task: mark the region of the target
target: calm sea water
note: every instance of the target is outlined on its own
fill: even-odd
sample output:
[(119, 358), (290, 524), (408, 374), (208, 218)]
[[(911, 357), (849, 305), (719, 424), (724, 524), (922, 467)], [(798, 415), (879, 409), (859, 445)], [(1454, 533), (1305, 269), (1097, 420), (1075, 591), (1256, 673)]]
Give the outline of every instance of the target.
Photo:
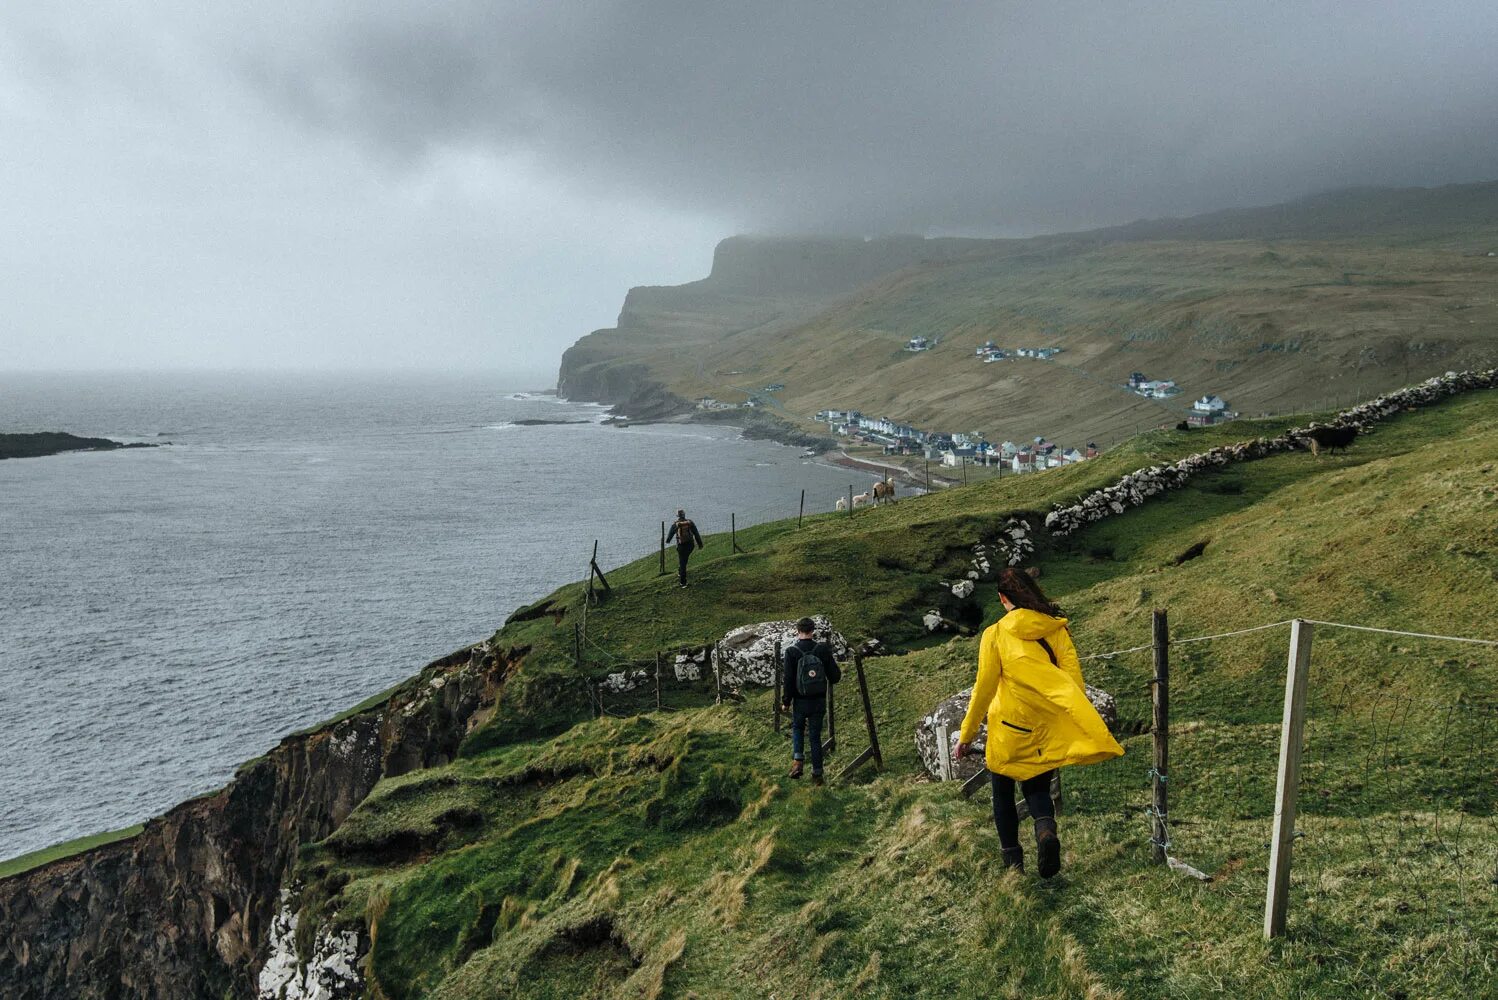
[[(237, 764), (270, 748), (286, 733), (330, 716), (409, 675), (437, 656), (490, 635), (510, 611), (581, 575), (595, 537), (606, 568), (655, 549), (661, 520), (684, 505), (705, 531), (726, 529), (733, 510), (741, 525), (794, 514), (801, 488), (816, 511), (867, 476), (805, 461), (796, 449), (740, 440), (732, 429), (670, 426), (622, 429), (599, 426), (600, 408), (525, 393), (526, 383), (500, 376), (0, 375), (0, 431), (59, 429), (126, 440), (171, 441), (171, 447), (0, 461), (0, 859), (80, 835), (127, 825), (226, 782)], [(567, 426), (516, 426), (523, 419), (589, 421)]]

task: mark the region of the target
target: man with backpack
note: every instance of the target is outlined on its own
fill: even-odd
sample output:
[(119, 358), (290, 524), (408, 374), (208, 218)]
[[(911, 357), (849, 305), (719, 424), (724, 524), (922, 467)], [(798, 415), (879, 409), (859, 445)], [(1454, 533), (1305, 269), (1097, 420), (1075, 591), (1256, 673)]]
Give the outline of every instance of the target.
[(821, 733), (831, 686), (842, 678), (830, 643), (815, 639), (815, 624), (810, 617), (802, 617), (796, 624), (797, 640), (784, 651), (782, 693), (782, 704), (792, 712), (792, 737), (793, 761), (789, 776), (794, 779), (802, 777), (804, 760), (803, 731), (809, 739), (813, 784), (823, 785), (823, 753)]
[(689, 556), (695, 547), (701, 547), (705, 544), (694, 522), (686, 517), (684, 510), (679, 509), (676, 513), (676, 520), (665, 538), (667, 542), (675, 540), (677, 546), (679, 587), (688, 587), (686, 573)]

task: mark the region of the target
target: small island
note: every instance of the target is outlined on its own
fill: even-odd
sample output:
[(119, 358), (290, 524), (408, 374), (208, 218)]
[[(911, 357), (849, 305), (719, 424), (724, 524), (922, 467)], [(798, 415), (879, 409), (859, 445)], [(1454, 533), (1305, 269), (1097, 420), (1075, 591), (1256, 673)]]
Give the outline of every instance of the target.
[(100, 451), (127, 448), (144, 448), (158, 446), (150, 443), (124, 443), (104, 438), (82, 437), (63, 432), (37, 432), (33, 433), (0, 433), (0, 459), (38, 457), (76, 451)]

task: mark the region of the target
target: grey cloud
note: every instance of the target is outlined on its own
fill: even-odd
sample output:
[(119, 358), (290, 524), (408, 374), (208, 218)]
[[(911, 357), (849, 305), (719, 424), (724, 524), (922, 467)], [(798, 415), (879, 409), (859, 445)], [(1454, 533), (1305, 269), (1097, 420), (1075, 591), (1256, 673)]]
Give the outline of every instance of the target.
[(1498, 171), (1498, 7), (1484, 3), (989, 3), (653, 3), (369, 5), (253, 51), (241, 65), (262, 91), (313, 127), (335, 129), (408, 161), (453, 145), (532, 159), (573, 184), (740, 219), (745, 226), (778, 229), (997, 231), (1051, 229), (1272, 200), (1345, 184), (1484, 180)]

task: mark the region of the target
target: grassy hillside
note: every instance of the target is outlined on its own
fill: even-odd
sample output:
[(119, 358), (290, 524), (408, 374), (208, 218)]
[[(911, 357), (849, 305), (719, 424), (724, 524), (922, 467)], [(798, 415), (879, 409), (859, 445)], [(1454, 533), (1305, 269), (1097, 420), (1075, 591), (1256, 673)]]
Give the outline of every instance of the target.
[[(676, 289), (636, 290), (617, 330), (596, 332), (569, 352), (563, 375), (589, 360), (598, 385), (611, 369), (627, 384), (654, 379), (684, 398), (738, 399), (773, 382), (787, 386), (774, 400), (786, 415), (806, 417), (825, 407), (851, 407), (946, 431), (980, 430), (996, 440), (1044, 435), (1073, 444), (1091, 439), (1110, 444), (1139, 429), (1176, 422), (1194, 397), (1214, 392), (1247, 415), (1343, 405), (1451, 368), (1488, 367), (1498, 358), (1498, 256), (1498, 183), (1434, 189), (1352, 191), (1274, 206), (1062, 236), (973, 242), (955, 252), (913, 261), (818, 301), (779, 293), (771, 281), (752, 296), (715, 278)], [(1002, 346), (1060, 346), (1065, 352), (1049, 362), (1020, 359), (984, 366), (973, 349), (990, 339)], [(1177, 381), (1185, 391), (1175, 402), (1146, 401), (1120, 388), (1134, 370)], [(915, 335), (941, 339), (936, 350), (914, 355), (900, 349)], [(798, 243), (759, 245), (760, 256), (796, 258)]]
[[(371, 929), (371, 994), (385, 998), (998, 996), (1121, 997), (1450, 996), (1498, 976), (1490, 943), (1498, 932), (1498, 837), (1491, 751), (1498, 733), (1498, 656), (1490, 649), (1323, 628), (1316, 639), (1289, 937), (1266, 946), (1260, 934), (1286, 629), (1176, 647), (1173, 656), (1172, 853), (1216, 877), (1205, 885), (1148, 864), (1148, 736), (1127, 737), (1124, 759), (1066, 773), (1064, 874), (1050, 883), (1000, 872), (985, 792), (968, 801), (920, 772), (910, 733), (934, 702), (971, 682), (975, 653), (972, 639), (921, 640), (912, 614), (936, 603), (975, 542), (991, 538), (1009, 513), (1045, 507), (1140, 465), (1233, 438), (1221, 428), (1207, 433), (1152, 432), (1084, 466), (963, 488), (849, 516), (760, 526), (741, 536), (742, 556), (712, 537), (691, 590), (675, 590), (647, 559), (610, 575), (617, 593), (589, 614), (585, 672), (595, 675), (751, 621), (825, 611), (850, 638), (877, 635), (909, 652), (867, 662), (888, 768), (819, 790), (784, 778), (787, 742), (772, 731), (767, 693), (715, 706), (704, 694), (676, 691), (671, 711), (633, 714), (625, 698), (609, 703), (622, 717), (591, 718), (578, 691), (572, 643), (582, 595), (575, 585), (518, 614), (494, 641), (530, 649), (493, 721), (471, 736), (458, 762), (384, 782), (332, 837), (303, 851), (304, 937), (315, 920)], [(1335, 459), (1294, 453), (1225, 469), (1038, 552), (1043, 584), (1070, 610), (1083, 654), (1146, 642), (1150, 608), (1167, 607), (1179, 637), (1248, 627), (1295, 616), (1491, 638), (1498, 591), (1498, 393), (1485, 391), (1390, 421)], [(1125, 722), (1148, 718), (1147, 655), (1086, 662), (1089, 680), (1115, 693)], [(838, 766), (865, 742), (844, 714)], [(1176, 565), (1175, 556), (1205, 540), (1201, 557)], [(1280, 429), (1269, 423), (1231, 428), (1240, 435)]]

